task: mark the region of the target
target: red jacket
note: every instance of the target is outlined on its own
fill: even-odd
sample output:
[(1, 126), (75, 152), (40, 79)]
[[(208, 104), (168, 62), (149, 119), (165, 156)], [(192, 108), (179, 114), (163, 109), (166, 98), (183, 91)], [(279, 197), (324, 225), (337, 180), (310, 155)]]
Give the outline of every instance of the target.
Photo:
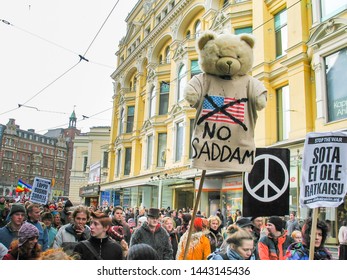
[(262, 260), (285, 260), (286, 258), (286, 251), (289, 245), (295, 241), (289, 236), (287, 236), (287, 231), (284, 231), (282, 235), (277, 238), (279, 239), (275, 240), (269, 236), (265, 236), (261, 237), (258, 243), (258, 249), (259, 259)]

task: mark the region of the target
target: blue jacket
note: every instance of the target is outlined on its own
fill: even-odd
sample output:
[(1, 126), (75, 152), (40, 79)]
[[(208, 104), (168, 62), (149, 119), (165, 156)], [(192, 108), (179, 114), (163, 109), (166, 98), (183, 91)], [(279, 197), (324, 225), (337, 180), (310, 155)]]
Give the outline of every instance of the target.
[(8, 223), (8, 224), (1, 228), (0, 229), (0, 243), (2, 243), (6, 248), (7, 246), (8, 250), (11, 243), (13, 240), (18, 238), (18, 231), (13, 231), (11, 228), (10, 223)]
[[(38, 221), (37, 222), (33, 222), (29, 220), (27, 222), (31, 223), (32, 224), (38, 229), (39, 233), (39, 237), (38, 242), (41, 246), (42, 247), (42, 251), (46, 251), (49, 247), (49, 241), (48, 230), (46, 226), (44, 224)], [(45, 226), (43, 228), (42, 224)]]

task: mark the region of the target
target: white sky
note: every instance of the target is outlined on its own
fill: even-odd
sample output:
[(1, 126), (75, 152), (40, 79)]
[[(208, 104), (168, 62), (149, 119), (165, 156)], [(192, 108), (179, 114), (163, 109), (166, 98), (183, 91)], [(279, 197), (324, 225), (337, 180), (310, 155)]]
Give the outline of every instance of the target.
[[(118, 0), (0, 0), (0, 7), (0, 124), (6, 124), (10, 118), (14, 118), (21, 129), (27, 130), (32, 127), (38, 133), (43, 134), (49, 129), (68, 126), (69, 117), (75, 106), (75, 110), (77, 118), (77, 128), (87, 133), (91, 126), (111, 126), (113, 84), (110, 76), (115, 69), (116, 61), (115, 53), (118, 49), (118, 43), (126, 34), (126, 26), (125, 19), (136, 4), (138, 0), (120, 0), (85, 56), (90, 62), (82, 61), (78, 64), (80, 55), (84, 54), (114, 6)], [(74, 68), (45, 89), (43, 89), (76, 64)], [(89, 116), (94, 116), (82, 121), (82, 115)], [(18, 104), (24, 104), (29, 107), (18, 108)], [(13, 25), (6, 25), (1, 20), (6, 20)], [(105, 110), (105, 113), (97, 114)]]

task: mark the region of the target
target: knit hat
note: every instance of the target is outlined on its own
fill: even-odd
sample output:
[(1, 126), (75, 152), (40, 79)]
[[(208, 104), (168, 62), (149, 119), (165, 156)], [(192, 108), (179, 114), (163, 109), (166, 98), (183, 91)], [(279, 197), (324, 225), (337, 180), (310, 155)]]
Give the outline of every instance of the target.
[(110, 236), (117, 241), (122, 241), (120, 240), (124, 239), (124, 231), (122, 226), (113, 226), (111, 227), (110, 227), (108, 231), (108, 235)]
[(250, 219), (243, 217), (239, 218), (236, 222), (236, 225), (241, 228), (247, 227), (248, 226), (252, 226), (252, 223)]
[(267, 222), (273, 224), (275, 227), (277, 231), (282, 231), (284, 228), (284, 222), (280, 217), (276, 216), (271, 216), (268, 220)]
[(37, 237), (38, 239), (39, 235), (39, 232), (37, 228), (33, 225), (31, 223), (25, 222), (21, 227), (18, 232), (19, 245), (18, 243), (18, 245), (19, 247), (26, 243), (30, 238)]
[(196, 217), (194, 220), (194, 227), (196, 231), (202, 231), (203, 223), (202, 219), (200, 217)]
[(12, 216), (14, 213), (21, 212), (25, 214), (26, 212), (24, 205), (20, 203), (14, 203), (14, 205), (13, 203), (10, 211), (9, 216)]
[(142, 224), (147, 221), (147, 217), (146, 216), (142, 216), (138, 218), (138, 222), (142, 222), (140, 223)]

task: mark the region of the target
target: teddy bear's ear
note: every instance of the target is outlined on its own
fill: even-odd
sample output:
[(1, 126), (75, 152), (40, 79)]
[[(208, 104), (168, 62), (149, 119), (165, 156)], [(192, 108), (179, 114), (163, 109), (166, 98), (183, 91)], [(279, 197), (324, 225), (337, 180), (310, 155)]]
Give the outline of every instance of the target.
[(208, 41), (213, 40), (217, 37), (216, 33), (215, 33), (211, 31), (206, 31), (200, 36), (197, 42), (197, 45), (198, 51), (201, 51), (204, 47)]
[(253, 48), (255, 43), (255, 39), (254, 36), (253, 36), (249, 34), (241, 34), (240, 37), (240, 39), (244, 41), (252, 48)]

